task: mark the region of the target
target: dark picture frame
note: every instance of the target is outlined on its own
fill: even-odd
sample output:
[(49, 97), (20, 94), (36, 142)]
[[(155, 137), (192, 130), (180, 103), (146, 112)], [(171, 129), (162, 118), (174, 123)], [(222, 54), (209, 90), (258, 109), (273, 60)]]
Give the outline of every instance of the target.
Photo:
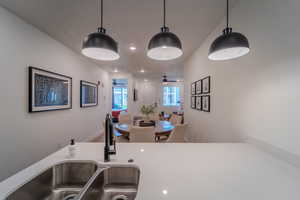
[(28, 109), (29, 113), (50, 111), (72, 109), (72, 77), (60, 74), (35, 67), (29, 66), (28, 69), (29, 76), (28, 80), (29, 86), (28, 85), (29, 91), (28, 95), (29, 99), (28, 104), (29, 104)]
[(205, 112), (210, 112), (210, 102), (211, 98), (210, 100), (210, 95), (203, 95), (205, 96), (201, 96), (201, 103), (202, 107), (201, 105), (201, 110)]
[(201, 110), (202, 108), (202, 101), (201, 96), (196, 96), (196, 108), (197, 110)]
[(82, 108), (93, 107), (98, 105), (98, 84), (82, 80), (80, 82), (80, 107)]
[(202, 94), (209, 94), (211, 90), (211, 78), (212, 77), (208, 76), (206, 77), (201, 80), (202, 82)]
[(191, 107), (192, 109), (196, 109), (196, 96), (191, 96)]
[(196, 82), (193, 82), (191, 85), (191, 95), (196, 95)]
[(138, 101), (138, 91), (135, 87), (133, 90), (133, 101)]
[(197, 82), (196, 80), (196, 95), (198, 95), (202, 94), (202, 80), (198, 80)]

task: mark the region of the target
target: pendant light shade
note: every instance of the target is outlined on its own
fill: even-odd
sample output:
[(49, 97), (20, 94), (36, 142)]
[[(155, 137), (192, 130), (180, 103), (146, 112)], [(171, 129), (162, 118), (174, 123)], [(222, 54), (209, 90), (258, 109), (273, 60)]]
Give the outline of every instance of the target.
[(171, 60), (179, 57), (183, 54), (182, 49), (182, 47), (180, 39), (173, 33), (169, 32), (168, 28), (167, 27), (163, 27), (161, 32), (155, 35), (149, 42), (147, 55), (151, 58), (157, 60)]
[(103, 0), (101, 0), (101, 26), (102, 27), (98, 28), (98, 32), (95, 32), (90, 34), (86, 37), (85, 38), (82, 45), (82, 51), (81, 49), (82, 54), (90, 58), (106, 61), (111, 61), (119, 59), (118, 49), (118, 45), (116, 41), (113, 38), (106, 34), (106, 30), (103, 27)]
[(240, 57), (245, 55), (249, 53), (250, 51), (250, 47), (248, 39), (242, 34), (237, 32), (232, 32), (232, 28), (229, 28), (228, 24), (229, 12), (228, 0), (227, 1), (227, 27), (223, 30), (223, 34), (216, 39), (211, 45), (209, 50), (209, 54), (208, 58), (211, 60), (219, 61), (224, 60), (228, 60)]
[(105, 29), (103, 29), (99, 28), (98, 32), (92, 33), (90, 34), (84, 39), (82, 47), (82, 54), (88, 57), (99, 60), (110, 61), (119, 59), (118, 48), (118, 46), (115, 40), (105, 33)]
[(183, 54), (181, 41), (180, 40), (174, 33), (170, 32), (168, 27), (165, 26), (166, 10), (166, 5), (165, 0), (164, 1), (164, 24), (162, 28), (161, 27), (161, 32), (153, 36), (148, 45), (148, 49), (147, 56), (152, 59), (157, 60), (170, 60), (175, 59), (179, 57)]

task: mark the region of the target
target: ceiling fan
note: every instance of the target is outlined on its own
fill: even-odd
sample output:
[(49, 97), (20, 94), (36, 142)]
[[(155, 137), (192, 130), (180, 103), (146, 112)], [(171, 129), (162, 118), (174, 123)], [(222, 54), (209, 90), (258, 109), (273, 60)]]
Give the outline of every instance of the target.
[(163, 77), (162, 82), (165, 83), (177, 82), (177, 80), (171, 80), (167, 79), (167, 75), (163, 75)]

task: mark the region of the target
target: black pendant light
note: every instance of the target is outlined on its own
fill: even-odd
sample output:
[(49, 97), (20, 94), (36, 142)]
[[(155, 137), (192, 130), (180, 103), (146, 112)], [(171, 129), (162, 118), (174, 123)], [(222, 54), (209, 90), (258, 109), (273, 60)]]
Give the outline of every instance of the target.
[(167, 1), (163, 0), (164, 13), (163, 20), (163, 27), (161, 28), (161, 32), (153, 36), (148, 45), (148, 49), (147, 56), (153, 59), (158, 60), (171, 60), (179, 57), (183, 54), (181, 42), (180, 40), (174, 33), (170, 32), (168, 27), (166, 27), (166, 2)]
[(82, 47), (82, 54), (90, 58), (91, 58), (99, 60), (110, 61), (119, 59), (118, 49), (118, 45), (116, 41), (113, 38), (106, 34), (106, 30), (103, 27), (103, 0), (99, 0), (101, 1), (100, 7), (101, 13), (100, 17), (101, 21), (101, 27), (98, 28), (98, 32), (95, 32), (90, 34), (84, 39)]
[(209, 50), (209, 54), (208, 58), (211, 60), (228, 60), (240, 57), (249, 53), (250, 49), (248, 40), (243, 34), (236, 32), (232, 32), (232, 28), (229, 27), (229, 1), (227, 0), (227, 27), (223, 30), (223, 34), (216, 39), (212, 44)]

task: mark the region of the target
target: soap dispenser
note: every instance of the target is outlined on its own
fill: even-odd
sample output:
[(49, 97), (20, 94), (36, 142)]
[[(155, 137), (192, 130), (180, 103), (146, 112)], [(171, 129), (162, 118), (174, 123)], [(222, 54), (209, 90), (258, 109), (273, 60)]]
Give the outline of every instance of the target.
[(76, 149), (75, 140), (73, 139), (70, 140), (70, 145), (68, 146), (69, 152), (69, 157), (71, 157), (71, 158), (75, 156), (76, 152)]

